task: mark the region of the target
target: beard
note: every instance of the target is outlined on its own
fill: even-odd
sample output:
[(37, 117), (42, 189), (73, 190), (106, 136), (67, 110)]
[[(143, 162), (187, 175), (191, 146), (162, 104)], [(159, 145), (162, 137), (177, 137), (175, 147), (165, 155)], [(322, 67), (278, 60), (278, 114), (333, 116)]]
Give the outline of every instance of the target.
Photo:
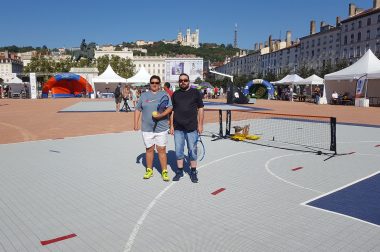
[(189, 87), (189, 85), (180, 85), (180, 89), (183, 91), (186, 91)]

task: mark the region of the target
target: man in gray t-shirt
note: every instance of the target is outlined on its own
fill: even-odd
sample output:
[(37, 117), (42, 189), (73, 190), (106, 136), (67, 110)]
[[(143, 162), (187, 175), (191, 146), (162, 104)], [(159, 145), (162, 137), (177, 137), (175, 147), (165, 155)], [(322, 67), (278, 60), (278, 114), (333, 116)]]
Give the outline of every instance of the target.
[[(160, 120), (156, 120), (152, 117), (152, 113), (157, 110), (157, 107), (160, 101), (163, 96), (167, 96), (167, 93), (163, 91), (159, 91), (155, 93), (151, 91), (142, 93), (135, 108), (142, 113), (142, 121), (141, 130), (144, 132), (151, 132), (158, 133), (169, 130), (168, 116), (164, 117)], [(168, 108), (172, 108), (172, 103), (170, 97), (169, 100)], [(157, 122), (157, 126), (154, 128), (156, 122)]]
[(146, 172), (143, 179), (148, 179), (153, 176), (153, 162), (155, 147), (157, 150), (162, 172), (162, 177), (164, 181), (169, 181), (167, 169), (167, 164), (166, 145), (168, 140), (169, 116), (172, 110), (172, 105), (170, 97), (169, 102), (165, 110), (161, 113), (154, 114), (163, 96), (167, 96), (166, 92), (160, 90), (160, 77), (153, 75), (150, 79), (150, 89), (148, 92), (144, 92), (140, 97), (136, 106), (134, 116), (134, 130), (136, 131), (140, 129), (140, 117), (142, 117), (141, 129), (144, 142), (146, 149)]

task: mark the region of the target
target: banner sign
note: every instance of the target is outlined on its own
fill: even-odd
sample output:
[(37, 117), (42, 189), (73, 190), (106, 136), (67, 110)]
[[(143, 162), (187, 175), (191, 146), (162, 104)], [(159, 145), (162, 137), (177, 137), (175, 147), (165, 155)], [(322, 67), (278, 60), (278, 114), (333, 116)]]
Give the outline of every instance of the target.
[(37, 89), (36, 74), (34, 73), (30, 73), (30, 89), (31, 87), (30, 98), (33, 99), (37, 99)]
[(356, 85), (356, 91), (355, 98), (366, 98), (367, 82), (368, 82), (367, 77), (368, 76), (364, 75), (357, 80)]

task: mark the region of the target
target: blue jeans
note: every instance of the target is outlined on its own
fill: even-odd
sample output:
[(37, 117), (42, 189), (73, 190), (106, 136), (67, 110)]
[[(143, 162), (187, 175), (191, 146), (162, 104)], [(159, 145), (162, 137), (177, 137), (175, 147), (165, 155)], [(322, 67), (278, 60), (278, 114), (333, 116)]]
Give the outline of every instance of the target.
[(193, 131), (189, 131), (175, 130), (174, 133), (175, 148), (176, 156), (177, 160), (181, 160), (184, 159), (184, 150), (185, 142), (186, 140), (187, 147), (189, 154), (190, 161), (196, 161), (197, 159), (197, 154), (196, 143), (198, 139), (198, 134), (197, 130)]

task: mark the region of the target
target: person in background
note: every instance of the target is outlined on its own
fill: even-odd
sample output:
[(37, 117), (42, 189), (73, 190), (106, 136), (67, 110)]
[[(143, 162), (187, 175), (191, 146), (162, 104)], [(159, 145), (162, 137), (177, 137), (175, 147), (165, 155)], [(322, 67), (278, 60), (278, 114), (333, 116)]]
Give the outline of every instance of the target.
[(314, 102), (317, 104), (319, 104), (320, 94), (320, 88), (317, 86), (314, 91)]
[(135, 108), (137, 100), (139, 96), (138, 97), (138, 92), (135, 86), (133, 86), (131, 90), (130, 90), (132, 102), (133, 103), (133, 107)]
[(171, 86), (169, 82), (165, 82), (164, 86), (164, 90), (167, 92), (170, 97), (172, 97), (173, 93), (175, 93), (171, 90)]
[(116, 88), (114, 92), (116, 107), (116, 112), (119, 112), (120, 110), (120, 104), (122, 99), (121, 88), (121, 83), (119, 83)]
[(332, 94), (332, 104), (338, 104), (338, 101), (339, 95), (335, 90)]

